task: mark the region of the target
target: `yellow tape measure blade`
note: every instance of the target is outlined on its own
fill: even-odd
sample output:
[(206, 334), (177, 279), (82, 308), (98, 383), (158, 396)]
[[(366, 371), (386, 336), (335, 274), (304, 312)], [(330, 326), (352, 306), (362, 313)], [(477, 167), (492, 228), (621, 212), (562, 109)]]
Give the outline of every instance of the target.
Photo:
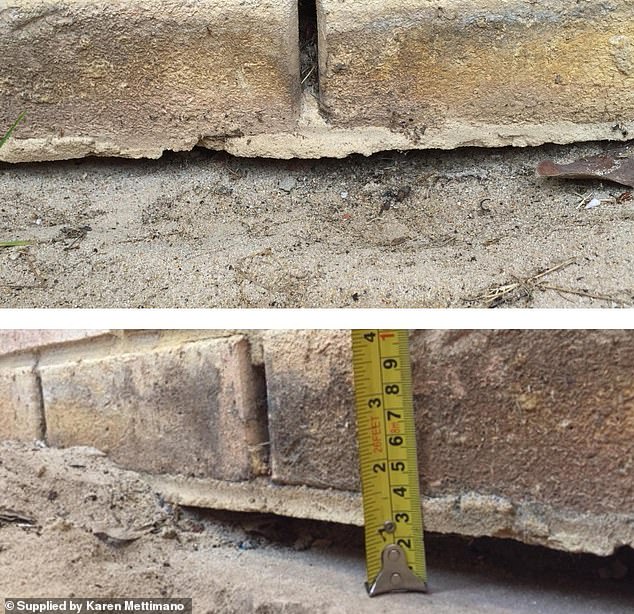
[(426, 589), (426, 574), (417, 462), (411, 374), (407, 330), (352, 330), (353, 360), (360, 466), (364, 511), (367, 576), (370, 595), (382, 592)]

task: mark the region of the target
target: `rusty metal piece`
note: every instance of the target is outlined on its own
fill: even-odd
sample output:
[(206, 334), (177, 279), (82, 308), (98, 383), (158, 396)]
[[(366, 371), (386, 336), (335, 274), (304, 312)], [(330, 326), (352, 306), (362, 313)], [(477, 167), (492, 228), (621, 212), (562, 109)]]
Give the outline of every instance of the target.
[(623, 148), (617, 149), (598, 155), (579, 159), (568, 164), (559, 164), (551, 160), (545, 160), (539, 163), (536, 170), (538, 176), (547, 177), (556, 177), (576, 179), (590, 179), (594, 178), (616, 182), (627, 186), (634, 187), (634, 145)]

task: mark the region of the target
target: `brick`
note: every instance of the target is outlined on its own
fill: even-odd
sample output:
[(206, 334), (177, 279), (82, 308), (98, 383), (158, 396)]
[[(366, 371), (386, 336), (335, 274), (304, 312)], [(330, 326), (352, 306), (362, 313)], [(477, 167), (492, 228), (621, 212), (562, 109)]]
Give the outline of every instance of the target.
[(325, 488), (353, 489), (357, 484), (357, 463), (355, 416), (352, 396), (351, 355), (348, 331), (271, 331), (264, 336), (264, 353), (269, 415), (269, 435), (271, 443), (271, 468), (273, 481), (285, 484), (303, 484)]
[(31, 441), (43, 438), (43, 418), (41, 408), (41, 397), (37, 377), (32, 366), (25, 367), (0, 368), (0, 439), (14, 439), (24, 441)]
[(262, 471), (262, 425), (259, 419), (260, 402), (257, 376), (250, 362), (248, 341), (241, 337), (233, 337), (185, 344), (153, 351), (119, 355), (42, 367), (41, 376), (49, 445), (56, 446), (90, 445), (105, 451), (123, 467), (155, 473), (176, 473), (189, 476), (233, 480), (247, 479)]
[(634, 466), (634, 386), (631, 375), (634, 371), (634, 334), (629, 331), (519, 331), (475, 332), (435, 331), (413, 335), (411, 341), (414, 371), (417, 430), (421, 441), (420, 462), (423, 469), (423, 489), (428, 495), (439, 496), (464, 491), (503, 495), (514, 501), (546, 503), (559, 509), (596, 513), (631, 513), (634, 496), (632, 473)]
[(295, 124), (299, 102), (299, 67), (297, 9), (296, 0), (125, 0), (115, 3), (102, 0), (11, 0), (0, 13), (0, 53), (4, 61), (0, 82), (0, 133), (24, 110), (28, 117), (0, 153), (0, 159), (11, 161), (60, 159), (93, 154), (157, 157), (165, 150), (190, 149), (204, 138), (209, 145), (221, 146), (228, 137), (280, 130)]
[(13, 353), (20, 351), (40, 349), (47, 346), (92, 338), (108, 333), (110, 331), (104, 330), (86, 330), (77, 329), (73, 330), (0, 330), (0, 355)]
[(552, 0), (537, 3), (518, 0), (348, 0), (316, 0), (319, 38), (319, 94), (300, 86), (297, 4), (296, 0), (188, 0), (125, 0), (114, 4), (99, 0), (13, 0), (0, 14), (0, 51), (4, 60), (0, 83), (0, 134), (25, 110), (28, 118), (0, 151), (0, 159), (11, 162), (62, 159), (91, 155), (158, 157), (166, 150), (187, 150), (199, 145), (243, 156), (318, 158), (395, 149), (453, 148), (463, 146), (518, 146), (598, 140), (625, 140), (632, 131), (634, 112), (634, 10), (627, 0), (608, 2)]
[[(634, 332), (625, 331), (416, 331), (410, 336), (421, 483), (429, 529), (434, 531), (511, 537), (560, 549), (607, 554), (620, 544), (634, 544), (632, 521), (634, 449), (631, 443), (634, 436)], [(349, 334), (345, 332), (303, 331), (270, 333), (264, 339), (273, 478), (277, 483), (359, 490), (352, 396)]]
[(615, 124), (630, 125), (634, 114), (634, 7), (626, 0), (611, 2), (548, 0), (534, 4), (519, 0), (438, 0), (366, 0), (362, 1), (317, 0), (319, 27), (320, 99), (323, 111), (332, 126), (362, 129), (383, 127), (406, 139), (408, 148), (440, 147), (447, 148), (463, 145), (521, 145), (580, 140), (623, 138)]

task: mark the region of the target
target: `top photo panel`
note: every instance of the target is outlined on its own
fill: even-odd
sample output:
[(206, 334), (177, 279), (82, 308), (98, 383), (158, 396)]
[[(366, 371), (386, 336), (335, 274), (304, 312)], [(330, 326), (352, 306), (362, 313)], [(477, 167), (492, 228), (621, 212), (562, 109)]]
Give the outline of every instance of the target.
[(577, 0), (159, 0), (0, 0), (0, 307), (143, 308), (300, 308), (613, 308), (634, 307), (634, 2)]

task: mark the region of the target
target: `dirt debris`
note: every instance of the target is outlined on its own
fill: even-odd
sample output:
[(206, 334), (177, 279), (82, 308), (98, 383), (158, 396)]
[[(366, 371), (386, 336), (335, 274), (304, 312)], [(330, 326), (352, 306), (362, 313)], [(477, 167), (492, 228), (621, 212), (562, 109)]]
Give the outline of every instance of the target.
[[(612, 183), (535, 178), (535, 166), (543, 157), (574, 158), (601, 152), (604, 143), (522, 149), (470, 149), (378, 154), (367, 159), (357, 155), (343, 160), (247, 160), (205, 150), (165, 155), (160, 161), (96, 159), (25, 165), (0, 164), (0, 239), (33, 241), (32, 245), (0, 249), (1, 307), (485, 307), (486, 301), (469, 301), (489, 288), (511, 283), (575, 256), (575, 263), (548, 276), (549, 284), (566, 292), (544, 287), (510, 301), (497, 301), (499, 307), (605, 307), (634, 305), (634, 202)], [(580, 197), (591, 189), (607, 201), (592, 209), (577, 208)]]
[(142, 476), (119, 468), (95, 448), (50, 449), (40, 445), (0, 441), (0, 592), (1, 596), (78, 597), (192, 597), (196, 614), (252, 612), (265, 613), (342, 613), (351, 611), (450, 614), (535, 614), (588, 614), (599, 612), (626, 614), (632, 608), (634, 555), (628, 548), (608, 558), (548, 551), (506, 540), (484, 539), (467, 540), (453, 536), (427, 536), (431, 594), (392, 595), (371, 600), (365, 595), (362, 531), (356, 527), (285, 518), (268, 514), (251, 514), (179, 508), (158, 497)]

